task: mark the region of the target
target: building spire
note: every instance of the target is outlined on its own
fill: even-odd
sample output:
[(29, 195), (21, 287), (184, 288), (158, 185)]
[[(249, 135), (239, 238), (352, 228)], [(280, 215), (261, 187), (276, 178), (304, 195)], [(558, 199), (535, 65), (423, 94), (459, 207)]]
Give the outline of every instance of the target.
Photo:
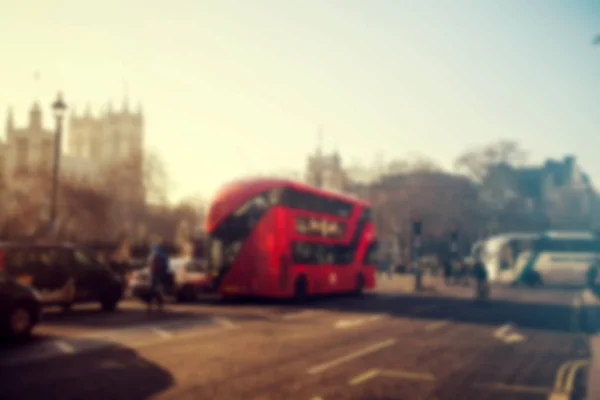
[(13, 111), (12, 107), (9, 107), (7, 111), (6, 128), (6, 132), (7, 134), (11, 132), (14, 128), (14, 120)]
[(316, 149), (317, 155), (321, 155), (323, 150), (323, 125), (319, 125), (317, 135), (317, 147)]
[(40, 100), (40, 75), (39, 71), (36, 70), (34, 73), (34, 91), (35, 89), (34, 98), (34, 102), (38, 103)]
[(122, 111), (124, 112), (128, 112), (129, 110), (128, 97), (128, 83), (126, 79), (123, 79), (122, 86), (123, 94), (123, 98)]

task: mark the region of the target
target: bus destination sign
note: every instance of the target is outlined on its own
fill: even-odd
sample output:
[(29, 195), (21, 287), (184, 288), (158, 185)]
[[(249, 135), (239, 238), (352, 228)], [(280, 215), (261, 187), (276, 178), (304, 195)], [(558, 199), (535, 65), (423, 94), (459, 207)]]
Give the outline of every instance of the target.
[(346, 223), (342, 222), (332, 221), (319, 218), (298, 216), (296, 219), (296, 231), (298, 234), (312, 236), (320, 236), (324, 237), (339, 238), (343, 237), (346, 232)]

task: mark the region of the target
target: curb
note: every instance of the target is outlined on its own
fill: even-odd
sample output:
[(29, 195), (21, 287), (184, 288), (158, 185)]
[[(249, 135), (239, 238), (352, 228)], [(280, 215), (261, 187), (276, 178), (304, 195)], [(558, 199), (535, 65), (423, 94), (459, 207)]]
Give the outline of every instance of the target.
[(583, 292), (580, 296), (582, 309), (585, 315), (586, 326), (590, 334), (591, 360), (587, 373), (587, 388), (586, 399), (595, 400), (600, 398), (600, 379), (596, 379), (600, 376), (600, 334), (598, 333), (600, 330), (600, 298), (588, 289)]

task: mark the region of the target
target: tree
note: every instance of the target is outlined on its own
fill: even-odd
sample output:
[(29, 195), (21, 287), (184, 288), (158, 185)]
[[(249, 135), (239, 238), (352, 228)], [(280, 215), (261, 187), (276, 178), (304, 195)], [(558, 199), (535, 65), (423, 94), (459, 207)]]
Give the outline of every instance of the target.
[(519, 166), (526, 162), (527, 156), (526, 151), (522, 150), (517, 142), (509, 140), (504, 140), (479, 148), (472, 149), (459, 156), (455, 162), (455, 169), (465, 174), (475, 181), (480, 182), (485, 178), (491, 166), (502, 164), (507, 164), (513, 166)]

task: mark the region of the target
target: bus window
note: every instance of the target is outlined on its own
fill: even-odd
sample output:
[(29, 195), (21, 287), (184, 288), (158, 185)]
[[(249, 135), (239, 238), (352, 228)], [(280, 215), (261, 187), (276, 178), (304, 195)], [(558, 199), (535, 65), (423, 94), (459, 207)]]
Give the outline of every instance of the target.
[(352, 204), (341, 200), (320, 196), (291, 188), (286, 188), (282, 195), (281, 202), (284, 206), (295, 209), (325, 214), (343, 218), (347, 218), (351, 215), (353, 208)]
[(319, 264), (317, 253), (316, 244), (307, 242), (295, 241), (292, 245), (292, 261), (294, 264), (309, 265), (314, 265)]
[(370, 243), (364, 256), (362, 264), (365, 265), (378, 265), (378, 243), (379, 242), (375, 241)]

